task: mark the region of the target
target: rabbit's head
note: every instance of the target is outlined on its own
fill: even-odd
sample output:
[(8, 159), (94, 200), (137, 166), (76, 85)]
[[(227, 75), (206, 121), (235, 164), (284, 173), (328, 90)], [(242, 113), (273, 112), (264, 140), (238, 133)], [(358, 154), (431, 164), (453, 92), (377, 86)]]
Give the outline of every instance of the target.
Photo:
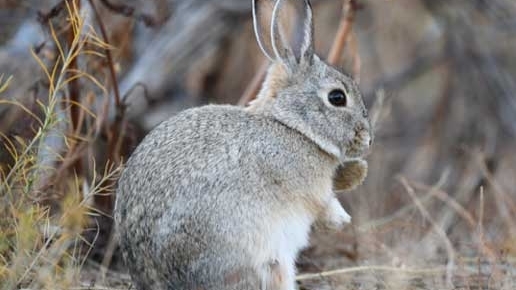
[[(272, 116), (284, 124), (300, 132), (318, 144), (321, 149), (335, 157), (342, 162), (362, 157), (368, 150), (372, 143), (373, 135), (369, 119), (357, 84), (350, 78), (324, 62), (314, 53), (312, 11), (308, 0), (277, 0), (273, 6), (269, 0), (253, 0), (253, 15), (255, 31), (258, 43), (263, 52), (272, 62), (261, 90), (256, 100), (250, 105), (249, 110), (261, 111)], [(291, 36), (287, 39), (283, 30), (283, 16), (293, 11), (296, 20), (292, 26)], [(270, 29), (260, 23), (268, 5), (271, 9)]]

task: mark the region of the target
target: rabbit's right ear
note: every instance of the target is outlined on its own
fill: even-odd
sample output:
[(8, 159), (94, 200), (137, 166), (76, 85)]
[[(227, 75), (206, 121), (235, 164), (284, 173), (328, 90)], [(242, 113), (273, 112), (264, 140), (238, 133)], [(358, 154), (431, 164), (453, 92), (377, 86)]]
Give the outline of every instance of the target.
[[(313, 59), (314, 51), (313, 46), (313, 20), (312, 9), (309, 0), (276, 0), (272, 16), (271, 29), (271, 38), (273, 50), (276, 57), (289, 67), (294, 68), (303, 63), (311, 64)], [(286, 13), (289, 8), (293, 9), (294, 21), (287, 33), (291, 37), (285, 37), (285, 32), (283, 29), (289, 26), (286, 22), (288, 15)]]
[(270, 61), (274, 61), (274, 51), (272, 46), (271, 37), (270, 39), (272, 13), (274, 5), (273, 1), (269, 0), (252, 0), (252, 6), (253, 22), (254, 30), (257, 41), (260, 48), (264, 54)]
[[(254, 30), (258, 44), (265, 56), (272, 61), (280, 61), (288, 67), (295, 70), (297, 66), (303, 63), (311, 64), (314, 52), (313, 47), (313, 27), (312, 10), (309, 0), (253, 0), (252, 5)], [(294, 16), (294, 23), (288, 21), (290, 16)]]

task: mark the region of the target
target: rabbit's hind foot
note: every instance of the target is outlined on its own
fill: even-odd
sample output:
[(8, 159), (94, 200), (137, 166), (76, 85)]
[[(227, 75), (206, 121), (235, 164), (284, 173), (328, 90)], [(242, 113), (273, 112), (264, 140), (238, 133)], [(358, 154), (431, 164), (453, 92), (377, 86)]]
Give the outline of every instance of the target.
[(281, 263), (277, 260), (272, 260), (264, 266), (264, 272), (262, 276), (262, 290), (297, 290), (295, 279), (295, 269), (293, 264)]

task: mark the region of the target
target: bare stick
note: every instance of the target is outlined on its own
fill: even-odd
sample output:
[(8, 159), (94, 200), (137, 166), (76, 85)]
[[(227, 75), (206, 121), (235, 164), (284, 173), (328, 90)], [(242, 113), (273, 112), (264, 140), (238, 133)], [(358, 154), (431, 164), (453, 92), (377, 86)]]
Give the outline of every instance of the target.
[(353, 76), (354, 80), (358, 83), (360, 83), (360, 79), (362, 62), (361, 59), (359, 51), (357, 38), (355, 33), (351, 33), (350, 36), (350, 46), (353, 62), (352, 60), (353, 66)]
[(425, 190), (429, 191), (430, 194), (444, 202), (451, 208), (461, 217), (465, 220), (470, 228), (475, 229), (476, 223), (474, 217), (460, 204), (454, 199), (446, 192), (437, 188), (430, 187), (426, 185), (416, 182), (410, 181), (411, 185), (415, 187), (416, 189)]
[(343, 6), (343, 14), (341, 18), (340, 24), (333, 44), (331, 48), (327, 59), (330, 64), (334, 65), (340, 62), (342, 53), (350, 34), (354, 20), (356, 9), (357, 11), (358, 6), (355, 0), (344, 0), (345, 2)]
[[(78, 57), (75, 57), (70, 60), (70, 68), (66, 74), (68, 79), (70, 79), (68, 86), (68, 100), (71, 125), (71, 133), (80, 132), (79, 124), (81, 109), (79, 105), (81, 102), (81, 86), (77, 77), (79, 69), (78, 66)], [(75, 33), (79, 33), (73, 29), (72, 24), (69, 28), (66, 41), (69, 47), (73, 46), (73, 41), (78, 37)], [(73, 164), (73, 168), (78, 175), (81, 175), (83, 169), (81, 160), (77, 159)], [(80, 0), (69, 0), (72, 9), (77, 9), (75, 13), (79, 13), (81, 2)], [(78, 141), (74, 141), (70, 149), (70, 152), (74, 152)]]
[[(410, 212), (414, 208), (414, 204), (409, 204), (399, 209), (395, 212), (389, 216), (384, 217), (378, 220), (375, 220), (369, 223), (361, 225), (358, 229), (360, 232), (364, 232), (374, 228), (380, 227), (392, 222)], [(430, 187), (425, 197), (419, 199), (419, 202), (423, 204), (429, 201), (432, 196), (432, 192), (442, 188), (447, 178), (447, 174), (443, 173), (440, 177), (436, 184)]]
[(446, 270), (442, 267), (422, 269), (408, 268), (402, 268), (386, 266), (358, 266), (356, 267), (345, 268), (328, 271), (318, 273), (308, 274), (302, 274), (297, 276), (296, 279), (297, 281), (313, 279), (322, 278), (336, 275), (352, 273), (372, 271), (380, 271), (393, 272), (406, 273), (429, 274), (440, 274)]
[[(104, 47), (104, 52), (106, 56), (107, 61), (114, 93), (115, 99), (115, 104), (119, 110), (121, 105), (119, 87), (117, 79), (110, 47)], [(104, 23), (103, 22), (97, 8), (92, 0), (88, 0), (94, 12), (97, 23), (98, 23), (102, 38), (105, 44), (109, 45), (109, 41)]]
[(509, 232), (512, 236), (516, 236), (516, 225), (513, 220), (514, 220), (513, 216), (510, 211), (516, 211), (516, 204), (514, 200), (508, 195), (498, 183), (495, 178), (487, 167), (484, 153), (478, 152), (475, 154), (478, 155), (477, 160), (479, 164), (480, 169), (482, 173), (485, 177), (491, 187), (494, 194), (495, 200), (501, 217), (505, 222), (507, 226)]
[(146, 26), (151, 27), (156, 27), (164, 21), (162, 20), (158, 20), (154, 17), (150, 15), (144, 14), (140, 14), (136, 13), (136, 9), (134, 7), (123, 4), (113, 3), (107, 0), (99, 0), (106, 8), (115, 13), (122, 15), (126, 17), (133, 17), (137, 19), (142, 21)]
[(481, 186), (480, 189), (479, 211), (478, 226), (477, 230), (478, 238), (478, 258), (477, 262), (478, 268), (479, 278), (481, 274), (481, 254), (483, 253), (484, 245), (483, 221), (484, 211), (484, 193), (483, 186)]
[(249, 103), (249, 102), (255, 98), (259, 91), (262, 83), (265, 77), (269, 63), (267, 59), (261, 66), (259, 70), (255, 75), (245, 90), (242, 96), (236, 105), (240, 106), (244, 106)]
[(50, 11), (46, 12), (46, 13), (42, 11), (38, 11), (37, 14), (38, 21), (45, 24), (51, 19), (59, 15), (59, 14), (65, 7), (65, 1), (64, 0), (60, 1), (56, 4), (56, 5), (52, 7)]
[(101, 263), (100, 276), (101, 279), (104, 283), (109, 268), (111, 264), (114, 253), (118, 244), (118, 242), (114, 233), (114, 231), (111, 231), (108, 242), (107, 248), (105, 251), (105, 253)]
[(452, 273), (455, 263), (455, 252), (452, 244), (444, 230), (438, 226), (424, 206), (417, 197), (413, 188), (412, 188), (404, 177), (400, 177), (399, 179), (402, 184), (405, 188), (407, 192), (413, 200), (416, 205), (423, 216), (431, 224), (435, 231), (442, 239), (445, 244), (448, 257), (448, 261), (446, 269), (446, 281), (449, 286), (453, 286), (452, 279)]

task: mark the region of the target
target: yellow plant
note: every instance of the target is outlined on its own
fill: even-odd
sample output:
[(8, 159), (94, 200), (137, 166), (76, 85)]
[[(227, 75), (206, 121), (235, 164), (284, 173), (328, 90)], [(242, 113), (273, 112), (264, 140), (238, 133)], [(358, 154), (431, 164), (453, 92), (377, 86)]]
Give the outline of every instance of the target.
[[(48, 100), (44, 103), (39, 100), (35, 101), (43, 114), (41, 118), (20, 102), (8, 100), (0, 97), (0, 105), (14, 105), (33, 118), (37, 125), (34, 135), (29, 141), (17, 136), (11, 138), (0, 132), (0, 138), (6, 151), (10, 153), (14, 161), (8, 170), (0, 172), (0, 289), (67, 289), (77, 283), (79, 270), (84, 262), (84, 245), (90, 247), (81, 236), (85, 228), (91, 226), (89, 216), (97, 214), (89, 205), (92, 195), (100, 193), (105, 194), (111, 191), (112, 179), (116, 178), (120, 168), (113, 165), (106, 165), (106, 169), (100, 177), (94, 172), (90, 181), (87, 176), (72, 175), (62, 180), (56, 180), (63, 193), (61, 198), (44, 203), (38, 202), (38, 197), (41, 193), (40, 172), (56, 173), (55, 168), (47, 168), (38, 163), (38, 157), (41, 150), (48, 150), (44, 142), (51, 132), (59, 131), (58, 125), (70, 123), (57, 113), (64, 101), (61, 97), (70, 83), (78, 79), (91, 81), (105, 93), (105, 89), (99, 81), (85, 71), (81, 71), (72, 65), (79, 57), (95, 56), (102, 57), (94, 48), (107, 48), (108, 46), (97, 37), (92, 27), (87, 26), (79, 11), (75, 1), (65, 1), (66, 5), (68, 27), (74, 37), (66, 46), (60, 43), (58, 34), (49, 21), (49, 26), (52, 39), (56, 45), (58, 53), (55, 61), (50, 67), (33, 51), (32, 56), (39, 64), (48, 82)], [(82, 136), (70, 136), (67, 132), (61, 132), (68, 151), (76, 140), (91, 142)], [(0, 93), (5, 92), (8, 88), (11, 77), (4, 80), (4, 76), (0, 76)], [(94, 114), (79, 104), (74, 104), (82, 109), (85, 113), (94, 117)], [(60, 160), (65, 160), (61, 152), (56, 152)], [(60, 204), (57, 208), (48, 204)]]

